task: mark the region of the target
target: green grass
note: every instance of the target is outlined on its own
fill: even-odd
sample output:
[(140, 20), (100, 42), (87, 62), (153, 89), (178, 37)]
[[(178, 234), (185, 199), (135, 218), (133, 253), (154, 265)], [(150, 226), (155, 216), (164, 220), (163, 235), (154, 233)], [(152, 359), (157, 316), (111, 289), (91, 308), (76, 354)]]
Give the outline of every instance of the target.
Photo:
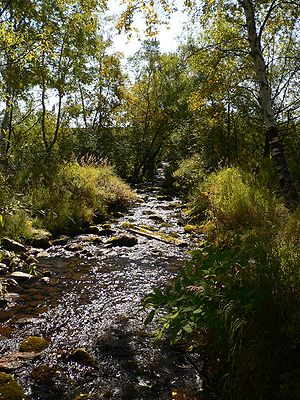
[(32, 207), (35, 217), (35, 223), (39, 226), (45, 228), (54, 233), (75, 230), (87, 223), (92, 223), (94, 216), (105, 218), (112, 211), (125, 209), (131, 202), (135, 200), (135, 195), (127, 184), (117, 177), (112, 168), (108, 166), (82, 165), (75, 163), (70, 163), (63, 166), (52, 180), (49, 185), (41, 185), (31, 191), (30, 196)]
[[(78, 232), (84, 226), (91, 223), (96, 218), (105, 220), (112, 212), (126, 209), (137, 197), (128, 185), (121, 180), (115, 173), (112, 167), (93, 163), (86, 163), (71, 162), (59, 165), (49, 165), (48, 171), (43, 164), (40, 174), (35, 171), (34, 177), (29, 173), (18, 174), (18, 184), (14, 186), (12, 181), (10, 187), (0, 174), (0, 237), (7, 236), (11, 238), (23, 241), (31, 237), (31, 226), (48, 230), (53, 234)], [(22, 196), (18, 195), (18, 186), (22, 192)]]
[(147, 323), (163, 309), (167, 312), (160, 320), (155, 335), (156, 343), (165, 335), (173, 342), (182, 342), (200, 352), (202, 359), (206, 357), (219, 398), (230, 400), (267, 399), (290, 400), (299, 398), (300, 384), (293, 380), (300, 375), (300, 235), (300, 206), (294, 213), (286, 209), (281, 199), (277, 197), (251, 175), (236, 168), (226, 168), (210, 175), (192, 194), (190, 203), (193, 219), (212, 225), (207, 243), (193, 253), (193, 259), (180, 272), (171, 285), (162, 290), (157, 289), (145, 299), (144, 306), (152, 308)]

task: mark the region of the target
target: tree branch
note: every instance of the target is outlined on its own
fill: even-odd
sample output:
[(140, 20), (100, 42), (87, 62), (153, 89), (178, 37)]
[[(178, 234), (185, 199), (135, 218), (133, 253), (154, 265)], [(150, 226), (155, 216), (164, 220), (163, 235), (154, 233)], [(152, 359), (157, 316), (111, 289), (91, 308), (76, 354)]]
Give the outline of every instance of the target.
[(269, 8), (262, 24), (259, 31), (258, 35), (258, 39), (261, 43), (262, 34), (265, 27), (269, 19), (270, 18), (273, 11), (278, 5), (279, 7), (279, 2), (277, 5), (276, 2), (278, 0), (273, 0)]

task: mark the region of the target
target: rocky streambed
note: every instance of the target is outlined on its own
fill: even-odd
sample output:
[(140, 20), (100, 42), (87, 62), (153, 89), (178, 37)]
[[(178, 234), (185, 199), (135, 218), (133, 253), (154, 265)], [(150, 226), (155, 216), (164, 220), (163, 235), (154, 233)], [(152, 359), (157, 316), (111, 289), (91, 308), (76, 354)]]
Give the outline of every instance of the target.
[[(194, 364), (201, 365), (201, 360), (193, 359), (179, 349), (171, 348), (165, 343), (159, 348), (152, 348), (150, 332), (143, 324), (146, 314), (141, 307), (141, 299), (154, 287), (164, 285), (176, 272), (188, 257), (187, 250), (198, 242), (202, 237), (186, 233), (183, 227), (181, 207), (179, 201), (161, 195), (159, 189), (151, 187), (140, 191), (141, 201), (124, 216), (120, 216), (110, 223), (91, 227), (91, 232), (71, 238), (63, 237), (46, 250), (30, 248), (28, 257), (33, 257), (37, 262), (33, 264), (32, 272), (40, 272), (41, 276), (11, 276), (5, 273), (1, 278), (2, 288), (2, 301), (0, 311), (0, 392), (3, 398), (42, 400), (117, 399), (161, 400), (166, 399), (208, 399), (202, 387), (202, 380)], [(6, 397), (4, 392), (10, 384), (12, 373), (17, 386), (15, 397)]]

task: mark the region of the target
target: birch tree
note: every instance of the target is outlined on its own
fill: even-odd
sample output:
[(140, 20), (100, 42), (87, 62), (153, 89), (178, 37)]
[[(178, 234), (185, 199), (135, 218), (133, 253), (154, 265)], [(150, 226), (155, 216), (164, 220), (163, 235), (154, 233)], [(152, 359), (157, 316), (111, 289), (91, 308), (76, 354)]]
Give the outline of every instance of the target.
[[(251, 57), (252, 57), (259, 87), (260, 98), (260, 102), (263, 114), (267, 137), (277, 173), (286, 202), (290, 206), (298, 202), (299, 198), (286, 158), (283, 146), (280, 137), (276, 119), (274, 107), (272, 101), (272, 93), (268, 75), (267, 67), (263, 51), (262, 40), (262, 35), (265, 27), (270, 19), (275, 9), (280, 6), (280, 2), (273, 0), (266, 11), (266, 15), (259, 28), (257, 26), (257, 18), (255, 14), (255, 4), (253, 0), (238, 0), (239, 4), (242, 8), (245, 16)], [(300, 12), (300, 7), (297, 8)]]

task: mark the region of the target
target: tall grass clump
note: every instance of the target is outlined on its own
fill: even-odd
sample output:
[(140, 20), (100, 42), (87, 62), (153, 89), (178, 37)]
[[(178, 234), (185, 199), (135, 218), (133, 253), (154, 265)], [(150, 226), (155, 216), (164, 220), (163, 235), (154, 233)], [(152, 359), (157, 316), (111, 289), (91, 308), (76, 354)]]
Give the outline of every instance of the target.
[(213, 224), (214, 231), (205, 244), (192, 254), (192, 259), (179, 273), (172, 283), (164, 289), (156, 289), (145, 299), (144, 306), (152, 308), (147, 323), (163, 309), (167, 312), (159, 320), (159, 325), (155, 335), (157, 342), (165, 335), (173, 342), (181, 341), (199, 351), (208, 363), (211, 379), (219, 398), (229, 400), (290, 400), (299, 398), (300, 388), (300, 257), (299, 238), (300, 224), (299, 220), (300, 208), (293, 212), (287, 210), (281, 200), (249, 174), (235, 168), (227, 168), (211, 174), (192, 196), (191, 204), (195, 219), (199, 218), (197, 212), (201, 211), (201, 218)]
[(63, 165), (47, 185), (39, 185), (31, 191), (30, 196), (33, 212), (36, 218), (35, 223), (40, 226), (49, 230), (53, 233), (77, 230), (84, 225), (92, 222), (95, 217), (100, 218), (105, 218), (110, 211), (125, 209), (135, 198), (134, 194), (127, 184), (117, 177), (112, 167), (99, 165), (80, 165), (77, 161)]
[(199, 186), (191, 197), (191, 207), (194, 211), (196, 217), (198, 204), (201, 200), (201, 194), (206, 192), (207, 204), (207, 217), (215, 222), (219, 230), (228, 231), (232, 230), (238, 232), (254, 228), (275, 226), (280, 222), (286, 213), (285, 209), (281, 202), (268, 190), (260, 186), (259, 183), (252, 174), (243, 172), (237, 168), (228, 168), (215, 172), (208, 176), (204, 183)]
[(27, 239), (30, 235), (30, 223), (29, 216), (24, 206), (21, 202), (18, 195), (12, 191), (10, 186), (4, 176), (0, 172), (0, 239), (6, 236), (16, 240), (23, 240)]

